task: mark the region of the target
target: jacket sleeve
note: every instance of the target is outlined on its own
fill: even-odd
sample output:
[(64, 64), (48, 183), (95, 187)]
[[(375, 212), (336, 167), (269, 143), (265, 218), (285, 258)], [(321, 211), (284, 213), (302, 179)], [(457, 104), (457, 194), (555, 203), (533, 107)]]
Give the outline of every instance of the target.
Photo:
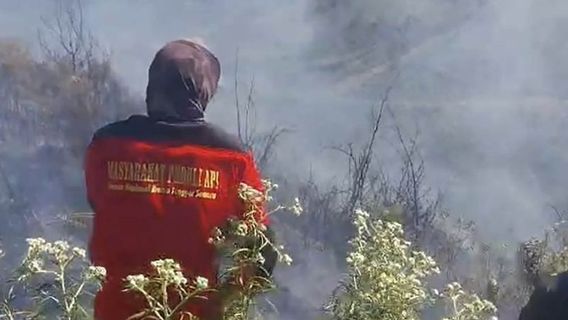
[(105, 260), (102, 254), (101, 245), (101, 241), (104, 237), (101, 233), (101, 216), (97, 214), (96, 201), (99, 197), (98, 193), (99, 189), (97, 176), (98, 174), (97, 169), (98, 155), (92, 142), (88, 148), (85, 156), (84, 167), (86, 190), (86, 196), (90, 206), (94, 213), (91, 234), (88, 245), (88, 252), (92, 264), (98, 266), (105, 266)]

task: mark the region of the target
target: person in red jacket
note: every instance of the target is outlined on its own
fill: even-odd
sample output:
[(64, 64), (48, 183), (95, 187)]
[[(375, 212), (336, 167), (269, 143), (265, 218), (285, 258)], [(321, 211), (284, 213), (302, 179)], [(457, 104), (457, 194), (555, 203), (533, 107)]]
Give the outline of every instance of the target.
[[(150, 261), (169, 257), (179, 262), (188, 277), (205, 276), (213, 286), (216, 281), (218, 265), (214, 247), (208, 242), (213, 228), (223, 225), (229, 217), (238, 217), (243, 211), (243, 204), (236, 193), (241, 182), (261, 190), (262, 183), (252, 155), (243, 148), (237, 138), (204, 120), (206, 107), (216, 91), (220, 75), (220, 63), (206, 47), (187, 40), (177, 40), (167, 44), (157, 52), (150, 67), (146, 98), (147, 116), (135, 115), (126, 120), (107, 125), (95, 133), (86, 153), (85, 172), (88, 199), (95, 213), (89, 248), (92, 264), (107, 268), (107, 280), (95, 300), (95, 320), (123, 320), (140, 311), (141, 304), (132, 294), (123, 292), (126, 275), (150, 272)], [(219, 301), (212, 298), (205, 302), (188, 306), (188, 310), (204, 319), (217, 319), (221, 307)], [(270, 250), (264, 253), (266, 262), (260, 269), (272, 273), (277, 254)]]

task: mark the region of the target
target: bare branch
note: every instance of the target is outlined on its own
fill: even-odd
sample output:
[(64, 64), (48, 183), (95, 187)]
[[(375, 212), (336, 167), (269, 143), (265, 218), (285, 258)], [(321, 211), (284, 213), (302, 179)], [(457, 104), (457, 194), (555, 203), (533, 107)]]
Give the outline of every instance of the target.
[(345, 209), (346, 215), (351, 215), (356, 206), (360, 204), (363, 193), (367, 180), (369, 169), (372, 161), (374, 148), (381, 122), (383, 117), (383, 113), (387, 105), (392, 88), (391, 84), (385, 91), (379, 105), (377, 114), (375, 116), (369, 140), (363, 150), (356, 156), (351, 148), (349, 152), (349, 157), (352, 163), (349, 168), (353, 168), (351, 175), (351, 180), (350, 195)]
[(234, 83), (235, 105), (236, 109), (237, 125), (237, 129), (238, 137), (241, 142), (243, 141), (241, 126), (241, 113), (239, 100), (238, 83), (238, 74), (239, 60), (238, 51), (239, 49), (237, 47), (235, 55), (235, 66)]
[(53, 16), (49, 18), (43, 17), (41, 18), (44, 28), (48, 31), (47, 36), (40, 31), (37, 32), (41, 50), (46, 58), (53, 62), (67, 62), (74, 73), (78, 73), (88, 67), (93, 59), (96, 46), (96, 41), (90, 32), (86, 27), (84, 17), (82, 0), (65, 1), (63, 0), (55, 0), (55, 10)]
[[(435, 218), (440, 204), (439, 197), (432, 201), (428, 202), (427, 198), (428, 190), (424, 190), (423, 184), (425, 168), (424, 161), (418, 152), (417, 142), (417, 138), (406, 138), (402, 132), (401, 126), (397, 122), (395, 114), (390, 107), (386, 107), (395, 124), (394, 128), (398, 142), (402, 150), (400, 152), (403, 164), (398, 188), (396, 192), (398, 202), (406, 206), (406, 211), (410, 233), (414, 236), (416, 240), (421, 237), (425, 231)], [(415, 136), (419, 136), (419, 131), (417, 131)]]
[(253, 75), (249, 85), (246, 103), (243, 107), (240, 101), (239, 94), (238, 67), (239, 68), (238, 49), (236, 55), (235, 70), (234, 89), (237, 126), (238, 137), (243, 146), (254, 154), (258, 164), (262, 168), (267, 165), (274, 151), (274, 147), (282, 135), (290, 131), (286, 129), (275, 125), (268, 133), (259, 133), (257, 130), (257, 118), (256, 107), (254, 98), (255, 90), (255, 79)]

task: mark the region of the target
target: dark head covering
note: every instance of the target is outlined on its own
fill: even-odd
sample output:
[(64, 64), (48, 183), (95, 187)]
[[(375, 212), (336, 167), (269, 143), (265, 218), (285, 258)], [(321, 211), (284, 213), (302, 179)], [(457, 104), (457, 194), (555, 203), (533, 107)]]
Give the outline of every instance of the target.
[(177, 40), (167, 44), (157, 52), (150, 66), (146, 100), (148, 116), (156, 120), (176, 122), (185, 121), (199, 121), (203, 120), (205, 108), (215, 93), (220, 76), (220, 65), (218, 60), (208, 49), (203, 46), (188, 40)]

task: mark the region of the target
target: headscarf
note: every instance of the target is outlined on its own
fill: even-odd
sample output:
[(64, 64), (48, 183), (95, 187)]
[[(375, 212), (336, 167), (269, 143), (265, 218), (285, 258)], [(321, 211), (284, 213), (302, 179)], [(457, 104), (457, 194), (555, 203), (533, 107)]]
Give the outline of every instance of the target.
[(189, 40), (177, 40), (168, 43), (157, 52), (149, 68), (149, 78), (146, 97), (147, 110), (149, 117), (156, 120), (176, 122), (187, 121), (202, 121), (204, 117), (204, 112), (209, 102), (216, 92), (220, 75), (220, 64), (217, 58), (204, 46)]

